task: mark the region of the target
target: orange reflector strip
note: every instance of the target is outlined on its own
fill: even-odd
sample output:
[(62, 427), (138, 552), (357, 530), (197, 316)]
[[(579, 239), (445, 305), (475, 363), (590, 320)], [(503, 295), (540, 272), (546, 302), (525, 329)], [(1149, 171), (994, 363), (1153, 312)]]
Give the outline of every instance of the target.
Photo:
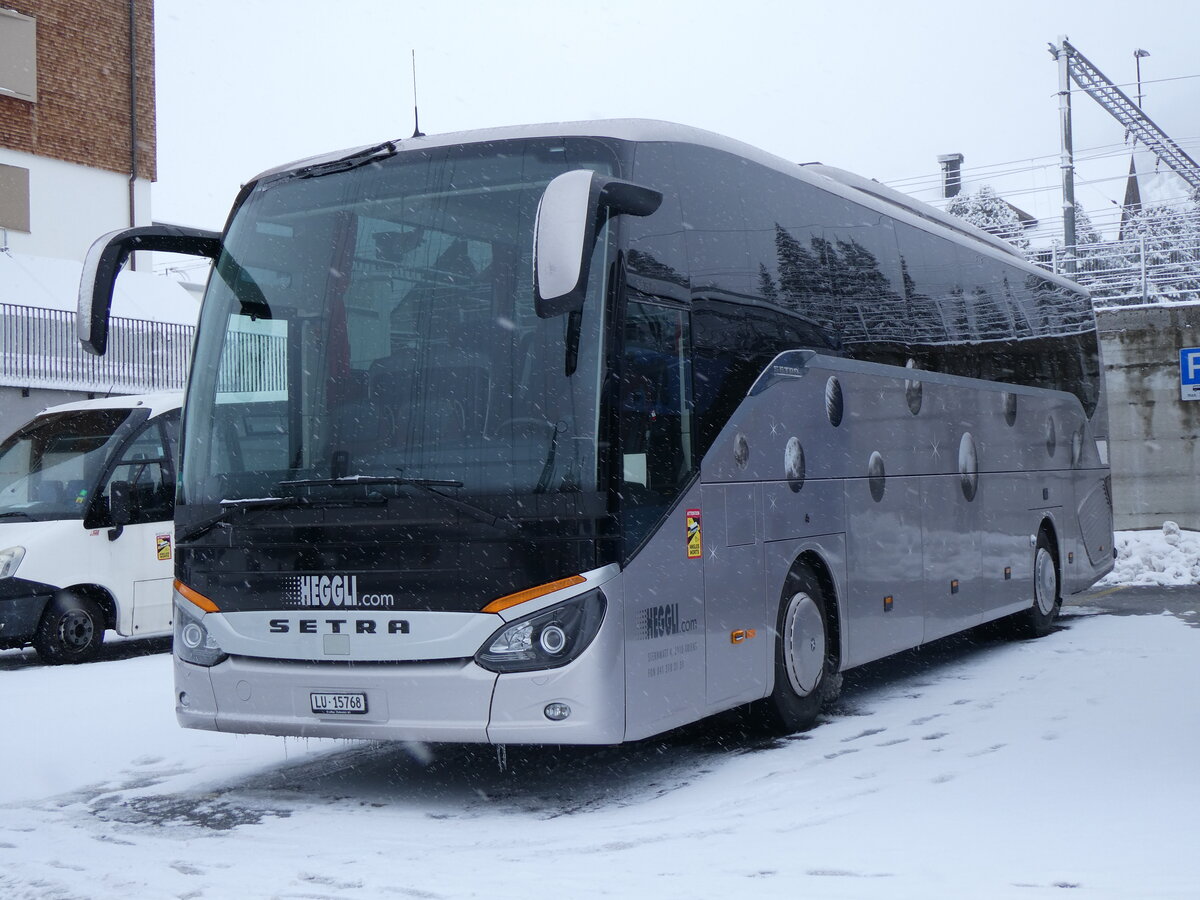
[(494, 600), (484, 607), (482, 611), (488, 613), (496, 613), (528, 601), (541, 597), (559, 590), (580, 584), (586, 581), (584, 577), (576, 575), (498, 598)]
[(188, 587), (178, 580), (174, 580), (174, 589), (183, 597), (206, 612), (219, 612), (219, 607), (210, 599), (196, 591)]

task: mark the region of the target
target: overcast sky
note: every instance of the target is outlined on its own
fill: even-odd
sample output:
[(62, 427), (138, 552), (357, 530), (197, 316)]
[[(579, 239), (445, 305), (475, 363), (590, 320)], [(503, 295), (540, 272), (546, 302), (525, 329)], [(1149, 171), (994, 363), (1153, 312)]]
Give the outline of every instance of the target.
[[(1151, 51), (1142, 64), (1146, 112), (1190, 153), (1200, 159), (1200, 5), (1188, 0), (1006, 2), (745, 0), (607, 0), (587, 3), (570, 0), (459, 0), (331, 3), (309, 0), (156, 0), (158, 179), (152, 201), (156, 220), (220, 229), (239, 185), (268, 167), (320, 152), (412, 135), (413, 128), (411, 51), (416, 52), (421, 127), (428, 134), (521, 123), (617, 117), (661, 118), (720, 132), (796, 161), (819, 160), (916, 192), (937, 187), (938, 154), (964, 153), (968, 177), (974, 169), (1018, 205), (1042, 217), (1061, 216), (1057, 69), (1046, 46), (1063, 34), (1114, 82), (1134, 82), (1134, 49)], [(1101, 222), (1121, 197), (1128, 162), (1123, 129), (1084, 94), (1074, 99), (1080, 202)]]

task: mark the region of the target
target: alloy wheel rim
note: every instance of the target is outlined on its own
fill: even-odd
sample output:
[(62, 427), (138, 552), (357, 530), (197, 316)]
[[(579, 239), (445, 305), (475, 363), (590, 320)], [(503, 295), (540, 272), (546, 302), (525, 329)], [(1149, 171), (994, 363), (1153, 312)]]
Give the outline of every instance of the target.
[(1036, 602), (1041, 613), (1047, 615), (1051, 612), (1055, 604), (1057, 593), (1057, 580), (1052, 555), (1044, 548), (1039, 548), (1036, 556), (1035, 573), (1035, 586)]
[(824, 627), (819, 606), (809, 594), (803, 592), (795, 594), (789, 604), (785, 620), (784, 644), (786, 669), (793, 691), (800, 696), (807, 696), (818, 686), (823, 670), (826, 651)]

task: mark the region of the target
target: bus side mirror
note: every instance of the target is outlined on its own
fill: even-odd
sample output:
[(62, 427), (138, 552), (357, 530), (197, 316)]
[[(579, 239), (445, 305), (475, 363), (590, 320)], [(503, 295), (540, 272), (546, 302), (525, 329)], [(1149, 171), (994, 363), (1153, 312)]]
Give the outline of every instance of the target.
[(534, 277), (535, 309), (540, 318), (551, 318), (582, 309), (587, 288), (589, 263), (593, 246), (605, 216), (622, 214), (648, 216), (657, 210), (663, 198), (660, 192), (628, 182), (604, 177), (590, 170), (581, 169), (564, 173), (554, 178), (547, 186), (539, 203), (535, 225), (534, 254)]
[(219, 233), (171, 225), (157, 225), (118, 230), (99, 237), (88, 250), (83, 266), (78, 301), (77, 334), (85, 349), (98, 356), (106, 352), (110, 310), (117, 276), (133, 251), (158, 251), (205, 257), (215, 260), (221, 252), (221, 237)]
[(118, 480), (111, 483), (109, 487), (109, 511), (113, 528), (108, 531), (108, 537), (111, 542), (119, 538), (125, 526), (131, 522), (133, 512), (132, 489), (129, 482)]

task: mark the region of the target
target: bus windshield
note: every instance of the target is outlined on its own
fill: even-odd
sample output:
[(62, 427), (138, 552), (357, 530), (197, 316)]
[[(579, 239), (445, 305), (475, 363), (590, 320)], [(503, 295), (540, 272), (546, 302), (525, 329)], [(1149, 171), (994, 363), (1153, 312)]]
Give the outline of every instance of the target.
[(552, 177), (575, 168), (612, 173), (613, 151), (590, 139), (554, 139), (412, 151), (362, 165), (293, 171), (258, 183), (233, 218), (204, 305), (185, 418), (188, 449), (182, 466), (183, 507), (269, 498), (304, 506), (361, 500), (398, 501), (419, 520), (463, 515), (472, 524), (500, 517), (516, 525), (572, 518), (559, 498), (571, 495), (570, 510), (603, 508), (600, 432), (608, 234), (603, 231), (594, 251), (590, 292), (582, 312), (543, 320), (535, 312), (531, 279), (534, 223), (539, 198)]
[(40, 416), (19, 430), (0, 445), (0, 517), (11, 519), (48, 520), (84, 518), (92, 493), (112, 450), (119, 441), (118, 430), (130, 417), (130, 409), (100, 409), (94, 410), (52, 413)]

